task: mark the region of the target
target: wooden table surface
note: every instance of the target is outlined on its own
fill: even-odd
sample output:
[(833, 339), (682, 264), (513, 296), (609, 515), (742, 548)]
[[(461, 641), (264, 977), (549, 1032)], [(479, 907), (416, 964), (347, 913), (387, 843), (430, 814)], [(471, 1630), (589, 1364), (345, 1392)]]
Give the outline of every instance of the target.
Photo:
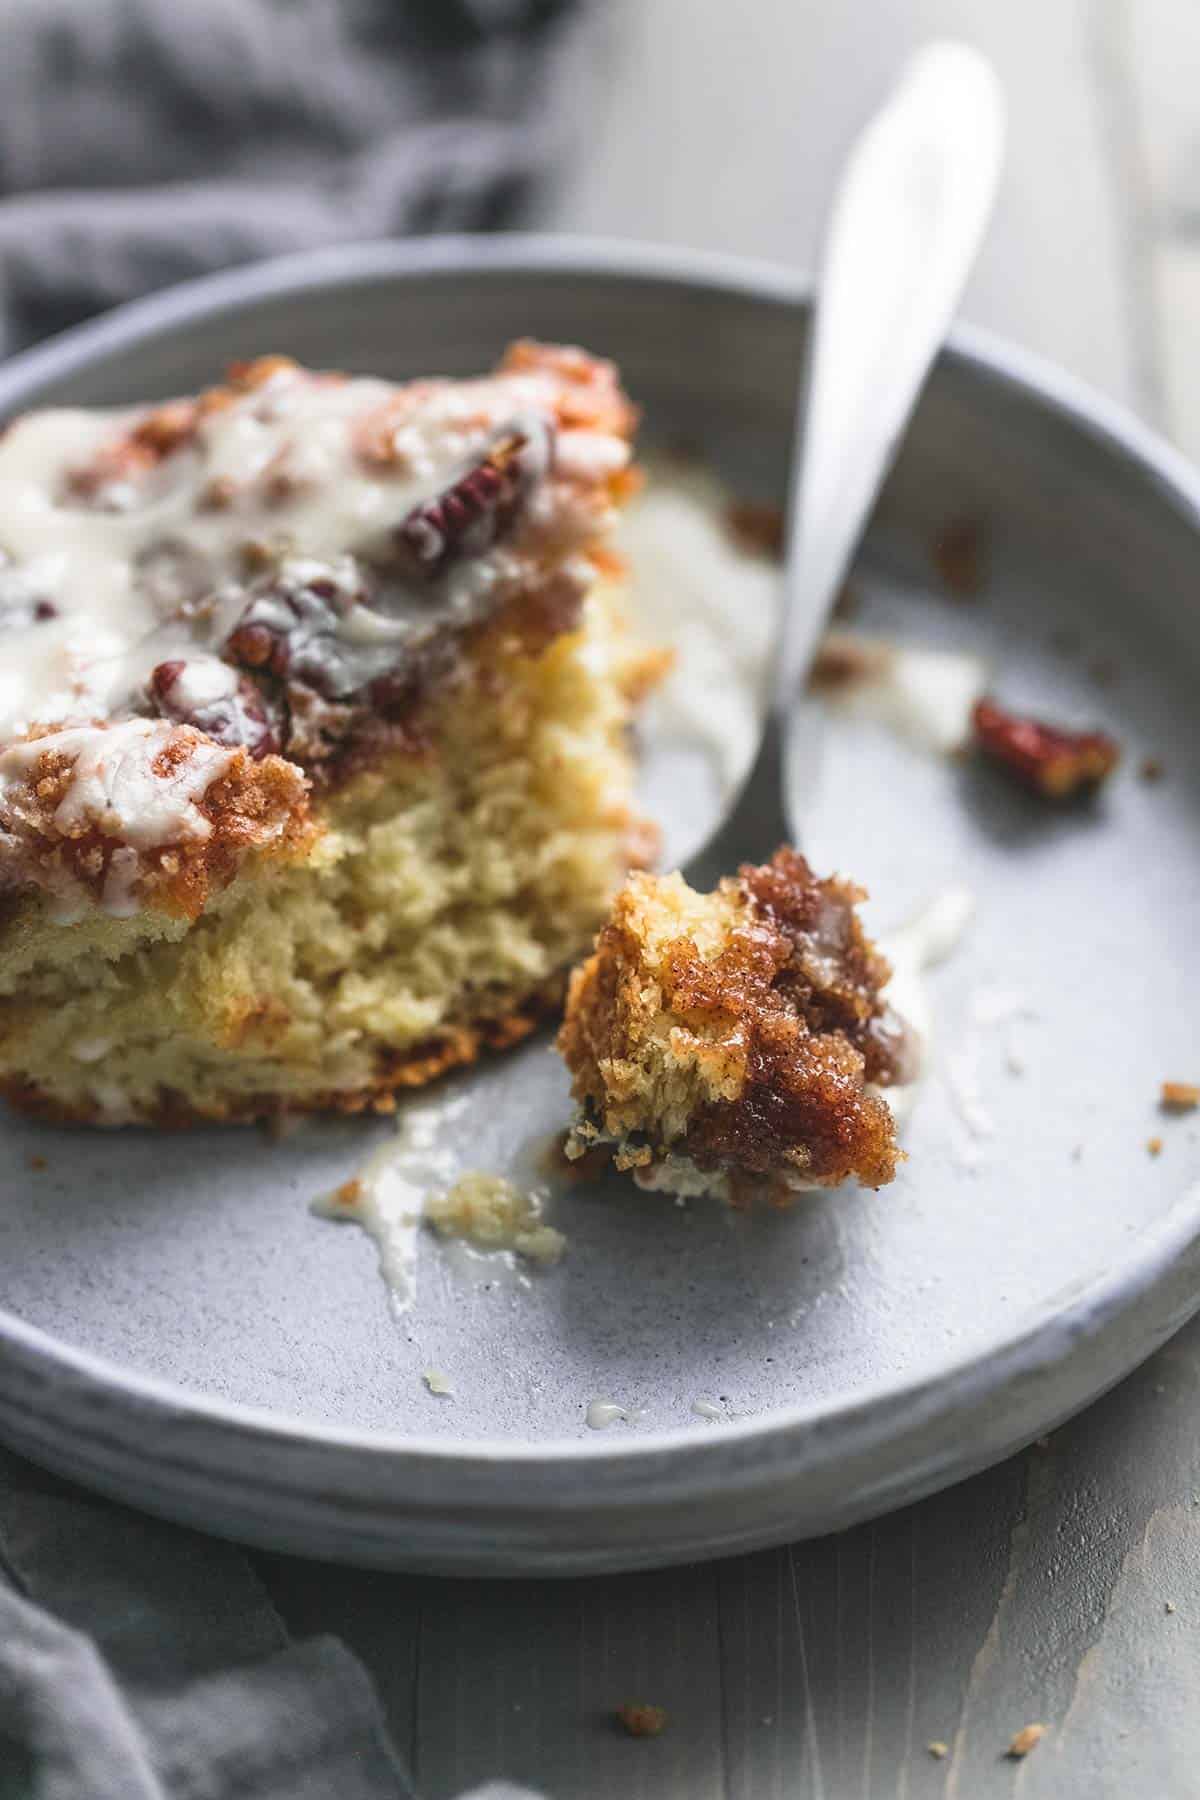
[[(1168, 1800), (1200, 1792), (1200, 1320), (1116, 1391), (1044, 1443), (970, 1483), (846, 1535), (712, 1566), (590, 1581), (489, 1584), (359, 1574), (270, 1557), (258, 1561), (289, 1624), (343, 1634), (376, 1676), (396, 1738), (428, 1800), (500, 1774), (542, 1788), (556, 1800), (830, 1800), (936, 1796)], [(1200, 317), (1200, 3), (1182, 0), (624, 0), (604, 46), (599, 139), (554, 201), (546, 225), (748, 252), (804, 266), (811, 262), (823, 200), (847, 141), (908, 49), (942, 32), (975, 41), (995, 60), (1012, 104), (1010, 162), (994, 228), (964, 308), (965, 316), (1039, 351), (1122, 400), (1200, 457), (1200, 365), (1189, 315)], [(662, 1704), (671, 1717), (660, 1738), (632, 1740), (612, 1728), (611, 1709), (630, 1697)], [(1036, 1720), (1048, 1731), (1024, 1762), (1004, 1757), (1014, 1732)]]

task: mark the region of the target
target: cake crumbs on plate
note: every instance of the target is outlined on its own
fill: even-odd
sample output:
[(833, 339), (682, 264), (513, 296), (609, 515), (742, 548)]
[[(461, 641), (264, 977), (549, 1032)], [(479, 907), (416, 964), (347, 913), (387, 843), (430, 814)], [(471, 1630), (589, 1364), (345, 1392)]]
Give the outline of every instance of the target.
[(987, 541), (986, 527), (980, 519), (965, 517), (949, 522), (935, 537), (932, 548), (932, 557), (935, 568), (947, 593), (958, 601), (976, 600), (984, 591)]
[(1152, 1136), (1146, 1142), (1146, 1150), (1151, 1157), (1158, 1157), (1161, 1153), (1163, 1149), (1163, 1141), (1161, 1137), (1157, 1136)]
[(1167, 1599), (1164, 1603), (1164, 1612), (1169, 1615), (1175, 1614), (1177, 1610), (1175, 1602)]
[(937, 1760), (944, 1760), (949, 1754), (949, 1746), (944, 1740), (932, 1740), (927, 1743), (926, 1748), (929, 1755)]
[(427, 1196), (423, 1215), (442, 1238), (458, 1238), (484, 1251), (509, 1250), (528, 1261), (548, 1268), (560, 1261), (568, 1245), (565, 1235), (543, 1221), (546, 1196), (538, 1190), (526, 1193), (502, 1176), (482, 1171), (467, 1171), (446, 1191)]
[(1025, 1726), (1014, 1735), (1005, 1754), (1009, 1759), (1021, 1760), (1034, 1749), (1044, 1736), (1047, 1728), (1043, 1723), (1032, 1723)]
[(653, 1737), (661, 1734), (667, 1724), (667, 1713), (662, 1706), (640, 1703), (626, 1703), (616, 1710), (615, 1719), (631, 1737)]
[(783, 555), (786, 530), (786, 522), (783, 510), (774, 504), (742, 499), (733, 501), (726, 507), (725, 518), (726, 528), (736, 544), (743, 550), (781, 560)]
[(1156, 756), (1146, 756), (1140, 762), (1138, 771), (1140, 780), (1149, 784), (1157, 783), (1163, 779), (1165, 770), (1162, 760)]
[(1163, 1109), (1170, 1111), (1185, 1112), (1194, 1110), (1200, 1106), (1200, 1084), (1167, 1080), (1162, 1083), (1161, 1088), (1160, 1103)]
[(441, 1371), (435, 1368), (429, 1368), (422, 1371), (421, 1378), (430, 1394), (440, 1398), (454, 1398), (454, 1390), (448, 1377)]

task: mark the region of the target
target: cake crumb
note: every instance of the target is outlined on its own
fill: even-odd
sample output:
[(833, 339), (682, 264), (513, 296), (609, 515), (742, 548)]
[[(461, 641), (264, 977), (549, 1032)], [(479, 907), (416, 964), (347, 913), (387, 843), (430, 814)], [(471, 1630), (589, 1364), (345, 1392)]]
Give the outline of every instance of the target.
[(1200, 1085), (1191, 1083), (1172, 1081), (1163, 1081), (1160, 1102), (1164, 1109), (1172, 1111), (1190, 1111), (1200, 1107)]
[(1177, 1609), (1175, 1603), (1170, 1600), (1164, 1602), (1164, 1612), (1169, 1615), (1175, 1613)]
[(785, 516), (782, 509), (776, 505), (748, 500), (738, 500), (730, 503), (726, 509), (725, 522), (730, 535), (742, 550), (782, 560), (786, 529)]
[(363, 1191), (363, 1182), (357, 1177), (353, 1177), (339, 1185), (330, 1196), (331, 1203), (336, 1207), (353, 1208), (361, 1199)]
[(949, 1745), (943, 1740), (930, 1740), (926, 1747), (929, 1755), (938, 1760), (943, 1760), (949, 1755)]
[(986, 534), (984, 525), (978, 519), (962, 518), (946, 525), (935, 538), (932, 550), (934, 566), (947, 592), (955, 599), (963, 601), (977, 599), (985, 586), (985, 564)]
[(1157, 1136), (1153, 1136), (1146, 1141), (1146, 1149), (1149, 1155), (1153, 1157), (1157, 1157), (1161, 1154), (1163, 1147), (1163, 1140)]
[(1047, 1731), (1043, 1723), (1031, 1723), (1019, 1730), (1012, 1739), (1006, 1754), (1010, 1759), (1017, 1760), (1024, 1758), (1041, 1740)]
[(1161, 781), (1165, 772), (1162, 760), (1155, 756), (1145, 756), (1139, 766), (1139, 776), (1142, 781), (1148, 783), (1155, 783)]
[(626, 1703), (617, 1710), (615, 1718), (629, 1735), (635, 1737), (652, 1737), (661, 1734), (667, 1723), (667, 1713), (662, 1707), (643, 1703)]
[(434, 1396), (448, 1398), (454, 1397), (454, 1390), (447, 1376), (441, 1371), (435, 1368), (429, 1368), (422, 1372), (422, 1380), (430, 1393)]
[(31, 1154), (28, 1159), (28, 1164), (31, 1170), (38, 1171), (44, 1171), (48, 1166), (47, 1159), (43, 1156), (36, 1154)]
[(543, 1222), (544, 1195), (537, 1191), (525, 1194), (504, 1177), (479, 1171), (467, 1171), (446, 1192), (430, 1194), (425, 1201), (425, 1217), (441, 1237), (457, 1237), (485, 1251), (508, 1250), (547, 1268), (560, 1261), (568, 1245), (565, 1235)]

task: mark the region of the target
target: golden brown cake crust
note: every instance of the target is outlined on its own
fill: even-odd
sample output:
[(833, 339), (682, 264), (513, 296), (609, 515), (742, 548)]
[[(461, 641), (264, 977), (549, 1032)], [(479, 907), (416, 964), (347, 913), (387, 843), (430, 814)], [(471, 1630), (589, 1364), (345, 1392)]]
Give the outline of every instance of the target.
[(703, 1095), (665, 1142), (651, 1108), (638, 1124), (653, 1157), (665, 1153), (688, 1157), (700, 1170), (730, 1169), (766, 1181), (786, 1170), (816, 1184), (834, 1185), (852, 1176), (876, 1188), (893, 1179), (899, 1155), (891, 1110), (867, 1084), (888, 1085), (902, 1074), (903, 1038), (880, 995), (891, 970), (865, 936), (855, 908), (862, 891), (838, 878), (819, 880), (801, 855), (785, 847), (767, 865), (745, 866), (711, 898), (726, 911), (716, 954), (706, 954), (692, 936), (680, 935), (649, 954), (637, 884), (619, 894), (592, 956), (573, 977), (559, 1046), (572, 1073), (574, 1094), (607, 1130), (627, 1134), (639, 1104), (628, 1071), (651, 1038), (670, 1045), (680, 1036), (703, 1073)]

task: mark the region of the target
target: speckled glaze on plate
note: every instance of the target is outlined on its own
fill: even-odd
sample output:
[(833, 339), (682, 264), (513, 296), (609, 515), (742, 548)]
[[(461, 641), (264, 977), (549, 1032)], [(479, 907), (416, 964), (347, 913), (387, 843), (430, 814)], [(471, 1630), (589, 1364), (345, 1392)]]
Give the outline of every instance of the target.
[[(273, 1548), (442, 1572), (579, 1573), (715, 1555), (837, 1528), (955, 1481), (1037, 1436), (1115, 1381), (1191, 1315), (1200, 1300), (1200, 1153), (1195, 1122), (1157, 1115), (1160, 1082), (1196, 1078), (1196, 921), (1200, 904), (1200, 605), (1200, 484), (1187, 465), (1122, 414), (1027, 357), (963, 332), (940, 361), (862, 558), (863, 627), (983, 652), (1011, 700), (1108, 724), (1126, 743), (1126, 770), (1094, 813), (1050, 815), (985, 772), (907, 751), (880, 728), (832, 721), (801, 828), (817, 866), (843, 866), (874, 890), (870, 922), (883, 930), (952, 881), (975, 889), (979, 910), (964, 950), (933, 979), (940, 1060), (908, 1131), (909, 1164), (890, 1191), (817, 1197), (789, 1216), (746, 1219), (703, 1204), (682, 1209), (609, 1180), (576, 1187), (555, 1204), (571, 1248), (562, 1266), (522, 1287), (423, 1245), (417, 1306), (394, 1318), (365, 1236), (312, 1217), (306, 1202), (350, 1173), (389, 1126), (335, 1120), (275, 1144), (253, 1131), (102, 1135), (0, 1121), (0, 1435), (42, 1462), (148, 1509)], [(387, 375), (475, 370), (518, 334), (576, 339), (619, 359), (654, 439), (696, 444), (742, 489), (781, 492), (804, 302), (792, 278), (769, 268), (626, 246), (502, 239), (342, 249), (199, 282), (75, 332), (0, 369), (0, 413), (51, 401), (104, 403), (190, 390), (232, 357), (268, 350)], [(451, 1133), (464, 1167), (527, 1167), (566, 1109), (563, 1075), (542, 1040), (459, 1081), (465, 1102)], [(988, 522), (988, 593), (961, 605), (937, 593), (928, 548), (939, 525), (964, 515)], [(702, 769), (650, 767), (652, 791), (678, 795), (670, 847), (684, 854), (713, 806)], [(587, 1428), (588, 1404), (603, 1398), (635, 1412), (602, 1432)], [(995, 1129), (971, 1134), (961, 1101), (976, 1085)], [(1151, 785), (1136, 770), (1152, 754), (1167, 773)], [(448, 1378), (453, 1398), (429, 1392), (428, 1368)]]

